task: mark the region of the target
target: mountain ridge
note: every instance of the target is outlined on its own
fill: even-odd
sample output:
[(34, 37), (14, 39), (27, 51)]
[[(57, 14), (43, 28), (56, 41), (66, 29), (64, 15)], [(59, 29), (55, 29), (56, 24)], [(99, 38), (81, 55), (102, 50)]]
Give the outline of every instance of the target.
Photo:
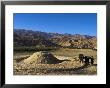
[(95, 36), (86, 35), (76, 34), (69, 34), (65, 33), (67, 34), (54, 33), (50, 33), (38, 31), (27, 30), (23, 29), (14, 29), (14, 44), (15, 48), (17, 46), (37, 46), (52, 47), (62, 47), (77, 48), (92, 48), (97, 47), (97, 37)]

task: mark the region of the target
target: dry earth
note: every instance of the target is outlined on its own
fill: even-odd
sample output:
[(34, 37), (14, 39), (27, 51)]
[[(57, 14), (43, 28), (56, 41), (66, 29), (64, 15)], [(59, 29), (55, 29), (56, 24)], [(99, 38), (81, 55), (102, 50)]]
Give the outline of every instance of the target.
[[(34, 53), (35, 56), (36, 54), (36, 52), (27, 52), (18, 53), (14, 52), (14, 64), (13, 62), (14, 75), (96, 75), (97, 73), (97, 51), (96, 51), (89, 49), (58, 49), (60, 50), (52, 51), (50, 52), (53, 54), (54, 58), (55, 58), (60, 62), (58, 63), (53, 63), (53, 62), (49, 64), (47, 63), (48, 61), (45, 63), (36, 62), (37, 58), (33, 58), (35, 59), (30, 63), (26, 62), (32, 60), (28, 58), (32, 58), (33, 53)], [(83, 54), (89, 56), (93, 56), (95, 60), (93, 65), (85, 66), (85, 65), (80, 63), (79, 60), (78, 56), (79, 54)], [(39, 58), (39, 60), (42, 59), (44, 58)], [(51, 59), (53, 59), (52, 57)]]

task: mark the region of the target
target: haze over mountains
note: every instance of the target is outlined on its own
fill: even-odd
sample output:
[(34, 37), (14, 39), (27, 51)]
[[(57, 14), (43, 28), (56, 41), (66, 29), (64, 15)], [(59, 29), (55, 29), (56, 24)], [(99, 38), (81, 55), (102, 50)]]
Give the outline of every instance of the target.
[(70, 34), (66, 34), (52, 33), (48, 33), (44, 32), (36, 31), (21, 29), (14, 29), (14, 47), (26, 46), (30, 46), (43, 47), (61, 47), (76, 48), (90, 48), (92, 49), (97, 47), (97, 40), (96, 36), (85, 35), (75, 34), (74, 35)]

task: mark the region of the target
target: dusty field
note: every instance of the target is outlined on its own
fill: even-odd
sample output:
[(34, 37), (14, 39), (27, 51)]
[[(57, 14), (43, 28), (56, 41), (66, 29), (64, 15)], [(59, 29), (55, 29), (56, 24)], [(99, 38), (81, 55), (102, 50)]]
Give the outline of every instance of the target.
[[(25, 52), (21, 53), (15, 52), (14, 55), (14, 62), (13, 67), (14, 71), (14, 75), (96, 75), (97, 73), (97, 51), (92, 50), (88, 49), (58, 49), (60, 50), (52, 51), (51, 52), (56, 58), (60, 60), (65, 60), (60, 63), (54, 64), (38, 64), (34, 63), (30, 64), (23, 63), (24, 60), (28, 58), (28, 57), (34, 53), (35, 52)], [(83, 55), (93, 56), (95, 60), (93, 65), (85, 66), (85, 65), (80, 63), (79, 60), (78, 55), (81, 54), (85, 54)]]

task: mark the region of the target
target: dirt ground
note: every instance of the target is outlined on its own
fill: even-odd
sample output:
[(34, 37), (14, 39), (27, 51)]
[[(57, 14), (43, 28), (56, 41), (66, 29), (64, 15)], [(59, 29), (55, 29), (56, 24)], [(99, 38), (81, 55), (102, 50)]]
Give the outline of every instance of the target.
[[(39, 64), (41, 63), (37, 64), (36, 63), (30, 64), (25, 64), (22, 62), (34, 53), (35, 52), (24, 52), (20, 53), (22, 52), (17, 53), (19, 52), (14, 52), (13, 67), (14, 70), (13, 74), (16, 75), (96, 75), (97, 73), (97, 51), (89, 49), (61, 49), (53, 51), (48, 51), (51, 52), (57, 59), (61, 60), (65, 60), (63, 62), (55, 64)], [(85, 65), (84, 63), (80, 63), (78, 56), (79, 54), (83, 54), (89, 56), (93, 56), (94, 58), (94, 64), (92, 65)]]

